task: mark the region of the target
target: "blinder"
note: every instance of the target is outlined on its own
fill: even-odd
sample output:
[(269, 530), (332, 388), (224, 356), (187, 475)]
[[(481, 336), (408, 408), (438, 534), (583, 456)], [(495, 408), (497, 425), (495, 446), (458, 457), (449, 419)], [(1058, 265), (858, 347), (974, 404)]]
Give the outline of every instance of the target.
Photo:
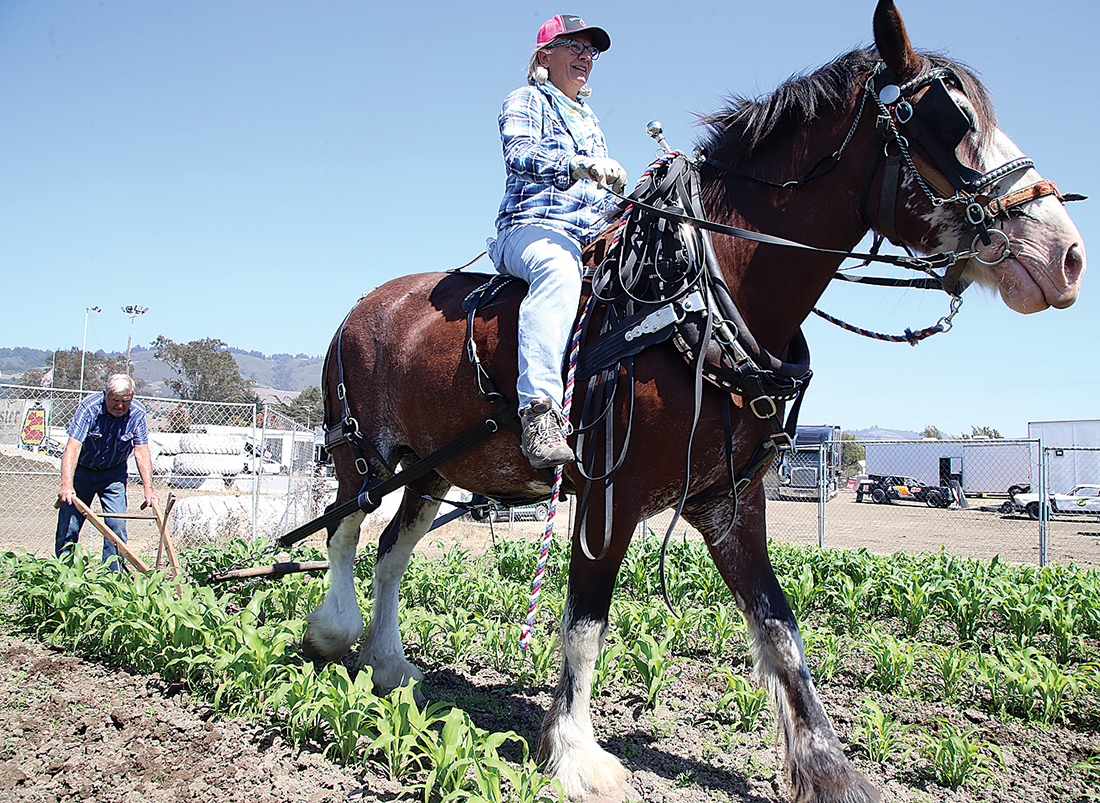
[(971, 122), (950, 93), (943, 78), (939, 77), (930, 81), (924, 94), (912, 107), (910, 119), (904, 122), (900, 119), (903, 111), (899, 108), (897, 115), (900, 123), (914, 133), (939, 170), (955, 189), (974, 191), (982, 176), (980, 172), (964, 165), (958, 159), (957, 148), (971, 130)]

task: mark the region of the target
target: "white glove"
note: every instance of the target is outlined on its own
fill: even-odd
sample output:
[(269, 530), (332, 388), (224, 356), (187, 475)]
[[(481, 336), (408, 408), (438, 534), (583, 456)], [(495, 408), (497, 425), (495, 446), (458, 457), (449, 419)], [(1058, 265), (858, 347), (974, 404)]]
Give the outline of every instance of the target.
[(627, 183), (627, 174), (625, 170), (616, 160), (605, 157), (596, 157), (576, 156), (571, 160), (570, 165), (571, 178), (575, 180), (588, 179), (593, 180), (603, 187), (611, 189), (620, 194), (624, 191)]

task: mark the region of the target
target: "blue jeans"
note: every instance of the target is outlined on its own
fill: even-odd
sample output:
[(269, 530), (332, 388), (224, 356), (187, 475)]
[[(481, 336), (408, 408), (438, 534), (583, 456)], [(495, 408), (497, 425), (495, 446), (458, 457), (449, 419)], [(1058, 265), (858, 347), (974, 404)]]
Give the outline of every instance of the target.
[(520, 409), (539, 399), (549, 397), (557, 409), (561, 409), (564, 394), (563, 367), (580, 301), (583, 271), (581, 248), (573, 238), (559, 231), (539, 225), (524, 225), (505, 230), (490, 246), (489, 253), (498, 271), (525, 280), (530, 287), (519, 309), (519, 372), (517, 392)]
[[(110, 517), (110, 513), (125, 513), (127, 505), (126, 494), (126, 462), (119, 466), (103, 470), (94, 470), (77, 466), (74, 473), (73, 483), (76, 496), (90, 507), (95, 495), (99, 496), (106, 524), (124, 543), (127, 539), (125, 520)], [(69, 552), (76, 543), (85, 518), (73, 505), (62, 503), (59, 512), (55, 541), (55, 554), (59, 557)], [(119, 557), (116, 547), (104, 537), (102, 553), (104, 563), (114, 561), (114, 568), (121, 570), (124, 566), (123, 559)]]

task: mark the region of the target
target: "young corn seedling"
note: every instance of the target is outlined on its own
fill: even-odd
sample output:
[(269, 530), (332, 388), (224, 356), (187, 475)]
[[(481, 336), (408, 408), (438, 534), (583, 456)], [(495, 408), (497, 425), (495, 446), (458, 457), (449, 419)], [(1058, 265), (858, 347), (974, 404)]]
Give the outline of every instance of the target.
[(836, 585), (829, 589), (829, 594), (834, 608), (839, 614), (848, 634), (856, 635), (860, 629), (862, 623), (867, 620), (866, 602), (875, 585), (874, 577), (868, 577), (857, 583), (848, 574), (840, 574)]
[(994, 599), (994, 585), (980, 570), (972, 569), (967, 575), (961, 562), (955, 564), (960, 571), (958, 575), (942, 586), (939, 596), (939, 603), (955, 626), (959, 642), (965, 644), (975, 643), (980, 630), (985, 623), (989, 609)]
[(1058, 598), (1051, 595), (1043, 609), (1043, 614), (1052, 636), (1055, 649), (1055, 660), (1062, 665), (1068, 663), (1072, 653), (1082, 649), (1086, 624), (1084, 615), (1085, 605), (1074, 598)]
[(813, 677), (820, 682), (826, 682), (832, 680), (836, 675), (843, 663), (846, 651), (846, 643), (844, 638), (834, 633), (819, 631), (811, 631), (807, 629), (803, 632), (808, 664), (811, 664)]
[(883, 712), (880, 706), (869, 698), (861, 698), (864, 707), (864, 715), (856, 731), (854, 742), (863, 748), (870, 760), (880, 763), (886, 763), (903, 753), (906, 745), (906, 729), (898, 719)]
[(601, 651), (596, 663), (592, 681), (592, 697), (597, 699), (608, 685), (617, 686), (624, 677), (626, 669), (622, 660), (626, 652), (626, 647), (621, 641), (617, 640), (612, 643), (607, 643)]
[(974, 659), (966, 650), (960, 647), (949, 647), (934, 645), (931, 652), (943, 690), (943, 698), (948, 701), (955, 698), (960, 684), (966, 674), (967, 669), (972, 665)]
[(978, 729), (963, 730), (946, 720), (940, 720), (940, 727), (935, 733), (921, 729), (917, 731), (916, 749), (927, 762), (937, 783), (948, 788), (958, 788), (980, 776), (991, 776), (993, 772), (992, 766), (998, 761), (1003, 765), (1002, 751), (998, 746), (973, 738)]
[(658, 705), (660, 696), (669, 679), (673, 676), (672, 671), (675, 661), (670, 648), (670, 643), (666, 638), (659, 641), (647, 634), (638, 637), (633, 643), (627, 655), (627, 659), (644, 688), (645, 697), (644, 708), (655, 709)]
[(895, 637), (872, 628), (868, 638), (864, 645), (864, 650), (874, 663), (874, 671), (867, 679), (870, 684), (885, 692), (895, 691), (912, 676), (915, 663), (915, 655), (911, 646), (899, 642)]
[(796, 619), (802, 620), (809, 609), (812, 601), (818, 589), (812, 568), (808, 563), (804, 563), (797, 573), (783, 575), (779, 577), (784, 593)]
[(718, 713), (731, 721), (736, 729), (743, 732), (752, 732), (767, 708), (767, 692), (736, 671), (728, 667), (722, 669), (719, 674), (726, 680), (726, 690), (719, 700), (717, 707)]
[(395, 690), (388, 697), (376, 698), (371, 709), (370, 730), (376, 734), (367, 747), (367, 752), (377, 752), (381, 765), (391, 780), (400, 780), (414, 772), (428, 769), (434, 735), (430, 729), (437, 723), (445, 723), (447, 706), (442, 703), (431, 704), (422, 710), (415, 700), (415, 684), (409, 683)]
[(889, 587), (889, 595), (895, 610), (903, 624), (905, 634), (910, 637), (916, 636), (925, 620), (930, 614), (940, 587), (938, 583), (929, 582), (926, 578), (911, 573), (906, 576), (893, 578)]

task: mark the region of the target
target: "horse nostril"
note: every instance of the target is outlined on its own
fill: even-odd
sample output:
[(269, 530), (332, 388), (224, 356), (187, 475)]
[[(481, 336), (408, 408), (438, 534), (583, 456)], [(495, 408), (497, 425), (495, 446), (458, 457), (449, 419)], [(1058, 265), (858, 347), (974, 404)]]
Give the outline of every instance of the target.
[(1085, 261), (1082, 248), (1080, 243), (1073, 243), (1067, 251), (1064, 261), (1064, 274), (1068, 283), (1076, 283), (1080, 278), (1084, 270)]

